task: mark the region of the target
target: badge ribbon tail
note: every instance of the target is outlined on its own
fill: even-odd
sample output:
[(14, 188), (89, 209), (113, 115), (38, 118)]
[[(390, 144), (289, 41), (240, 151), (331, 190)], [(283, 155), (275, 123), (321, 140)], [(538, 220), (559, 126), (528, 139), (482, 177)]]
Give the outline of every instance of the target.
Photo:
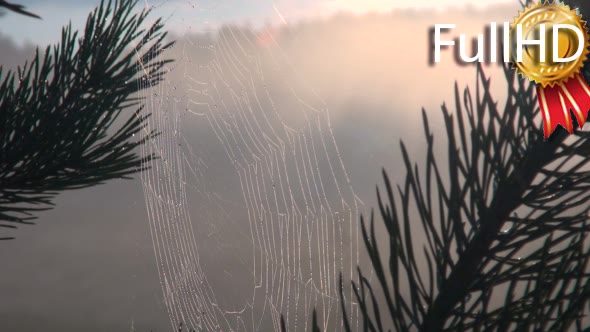
[(580, 73), (579, 73), (564, 83), (560, 82), (551, 87), (547, 87), (537, 86), (537, 94), (544, 125), (544, 138), (546, 139), (551, 135), (558, 125), (562, 125), (569, 133), (573, 133), (573, 123), (570, 111), (572, 110), (581, 130), (586, 120), (587, 115), (590, 108), (590, 88)]

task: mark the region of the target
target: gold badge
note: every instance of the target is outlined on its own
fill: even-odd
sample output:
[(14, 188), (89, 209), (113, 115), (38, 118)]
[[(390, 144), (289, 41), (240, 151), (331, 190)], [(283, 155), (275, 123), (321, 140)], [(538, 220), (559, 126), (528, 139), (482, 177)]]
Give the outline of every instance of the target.
[[(521, 46), (520, 59), (518, 59), (518, 45), (512, 45), (511, 61), (518, 72), (531, 81), (536, 83), (543, 87), (552, 87), (557, 83), (564, 83), (579, 73), (588, 54), (588, 29), (580, 16), (568, 6), (560, 3), (545, 3), (531, 4), (522, 12), (515, 19), (511, 26), (510, 36), (513, 41), (519, 38), (514, 38), (519, 32), (523, 40), (543, 40), (543, 46), (531, 44)], [(563, 25), (573, 26), (583, 33), (582, 39), (571, 29), (563, 29)], [(579, 43), (584, 43), (583, 51), (575, 57), (579, 47)], [(572, 61), (553, 61), (568, 58)]]

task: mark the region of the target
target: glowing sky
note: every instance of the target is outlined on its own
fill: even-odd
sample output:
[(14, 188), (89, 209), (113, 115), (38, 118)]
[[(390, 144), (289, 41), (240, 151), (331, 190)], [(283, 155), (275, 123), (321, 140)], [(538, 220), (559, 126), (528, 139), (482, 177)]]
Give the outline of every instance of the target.
[(416, 8), (429, 7), (443, 9), (449, 6), (463, 6), (467, 5), (474, 6), (484, 6), (492, 4), (497, 4), (504, 1), (481, 0), (477, 1), (429, 0), (406, 1), (394, 0), (365, 0), (361, 1), (357, 0), (327, 0), (323, 1), (317, 1), (314, 6), (317, 10), (317, 12), (322, 12), (329, 13), (341, 11), (347, 11), (356, 13), (379, 12), (387, 12), (395, 8), (406, 8), (411, 7)]
[[(223, 23), (246, 23), (257, 26), (269, 23), (279, 24), (317, 16), (325, 16), (340, 12), (351, 12), (357, 14), (372, 12), (387, 12), (397, 8), (431, 8), (444, 9), (450, 6), (461, 7), (465, 6), (480, 7), (492, 4), (498, 4), (498, 1), (490, 0), (468, 1), (444, 0), (418, 0), (414, 1), (386, 0), (207, 0), (200, 1), (188, 0), (139, 0), (141, 6), (154, 7), (155, 15), (167, 18), (167, 25), (170, 30), (178, 32), (203, 31)], [(44, 20), (36, 20), (9, 13), (0, 18), (0, 32), (9, 35), (19, 43), (29, 42), (43, 44), (56, 42), (62, 26), (70, 20), (76, 29), (82, 27), (87, 14), (101, 1), (97, 0), (56, 0), (51, 2), (39, 0), (21, 0), (17, 2), (26, 6), (29, 10), (42, 16)]]

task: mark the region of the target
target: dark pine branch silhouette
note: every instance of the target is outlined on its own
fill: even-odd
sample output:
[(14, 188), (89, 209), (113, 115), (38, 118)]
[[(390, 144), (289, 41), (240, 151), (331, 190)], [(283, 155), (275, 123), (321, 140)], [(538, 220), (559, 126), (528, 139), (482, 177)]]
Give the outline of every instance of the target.
[[(428, 150), (423, 173), (410, 159), (402, 142), (401, 147), (407, 173), (405, 182), (394, 191), (385, 173), (386, 196), (379, 195), (379, 207), (389, 238), (390, 257), (385, 267), (376, 239), (373, 215), (368, 224), (361, 218), (363, 238), (390, 316), (396, 331), (484, 330), (565, 331), (574, 323), (581, 331), (582, 315), (590, 294), (587, 264), (590, 252), (585, 242), (589, 228), (588, 203), (590, 196), (590, 133), (580, 130), (570, 137), (563, 131), (557, 132), (550, 141), (543, 141), (534, 86), (517, 77), (510, 68), (504, 68), (509, 88), (504, 110), (500, 111), (490, 94), (490, 82), (479, 67), (475, 101), (467, 88), (462, 97), (456, 87), (456, 110), (453, 116), (444, 105), (443, 112), (448, 140), (448, 174), (444, 176), (434, 154), (434, 137), (429, 127), (427, 116), (423, 111), (424, 127)], [(359, 284), (353, 286), (367, 330), (382, 330), (380, 307), (371, 305), (379, 301), (365, 275), (359, 271)], [(418, 230), (426, 234), (426, 246), (418, 249), (413, 236)], [(418, 252), (426, 260), (427, 272), (422, 271), (416, 263)], [(411, 220), (412, 211), (417, 217)]]
[[(462, 94), (455, 84), (455, 110), (451, 113), (446, 105), (442, 106), (448, 146), (444, 166), (439, 160), (427, 115), (423, 110), (423, 124), (427, 147), (425, 162), (420, 165), (412, 161), (402, 141), (401, 150), (406, 172), (405, 181), (394, 188), (384, 170), (385, 194), (377, 192), (384, 233), (377, 231), (373, 213), (368, 220), (361, 216), (362, 236), (372, 267), (372, 274), (359, 269), (357, 281), (352, 281), (353, 299), (346, 297), (341, 276), (340, 287), (344, 326), (347, 331), (353, 330), (345, 305), (347, 301), (357, 301), (362, 329), (368, 331), (582, 331), (589, 327), (583, 316), (589, 312), (590, 286), (589, 266), (590, 248), (588, 234), (590, 224), (590, 131), (580, 130), (571, 135), (560, 128), (548, 141), (544, 141), (535, 87), (507, 66), (503, 66), (508, 89), (503, 110), (491, 96), (490, 81), (478, 66), (475, 97), (468, 88)], [(314, 314), (313, 328), (319, 330)]]
[[(24, 6), (22, 5), (12, 3), (4, 0), (0, 0), (0, 8), (4, 8), (17, 13), (20, 14), (31, 17), (41, 19), (39, 18), (42, 18), (37, 15), (26, 10)], [(0, 12), (0, 15), (4, 13)]]
[[(389, 257), (384, 261), (376, 235), (373, 214), (368, 223), (361, 217), (363, 239), (382, 293), (382, 300), (363, 272), (359, 270), (359, 280), (353, 287), (366, 331), (384, 331), (382, 318), (388, 315), (395, 331), (417, 330), (422, 331), (490, 330), (499, 331), (565, 331), (573, 325), (582, 330), (582, 316), (590, 295), (588, 263), (590, 252), (586, 241), (589, 228), (590, 170), (590, 133), (580, 130), (570, 137), (563, 131), (557, 132), (550, 141), (543, 141), (534, 86), (516, 77), (511, 69), (505, 68), (509, 89), (505, 109), (501, 112), (490, 94), (490, 82), (479, 68), (475, 100), (467, 88), (462, 97), (456, 87), (456, 110), (453, 116), (444, 105), (443, 112), (448, 140), (448, 172), (445, 177), (434, 153), (434, 136), (430, 129), (427, 117), (423, 111), (424, 128), (427, 144), (426, 161), (422, 171), (411, 160), (402, 142), (401, 147), (407, 173), (405, 182), (396, 188), (392, 187), (384, 171), (386, 195), (378, 194), (380, 211), (388, 236)], [(426, 236), (425, 244), (415, 239), (419, 232)], [(417, 256), (425, 261), (426, 269), (417, 265)]]
[[(165, 72), (164, 66), (173, 60), (158, 60), (161, 53), (173, 44), (163, 42), (166, 36), (160, 19), (146, 29), (142, 28), (149, 11), (133, 14), (136, 0), (103, 1), (88, 17), (82, 37), (72, 30), (71, 25), (63, 29), (60, 43), (42, 53), (38, 49), (32, 61), (14, 71), (3, 71), (0, 66), (0, 227), (14, 228), (17, 224), (30, 223), (34, 212), (51, 208), (53, 198), (61, 191), (93, 186), (114, 178), (126, 178), (131, 174), (141, 170), (153, 156), (141, 158), (133, 150), (157, 133), (151, 132), (137, 140), (134, 135), (146, 129), (146, 120), (149, 115), (142, 111), (141, 100), (134, 93), (160, 82)], [(125, 121), (117, 121), (124, 111), (129, 113)]]

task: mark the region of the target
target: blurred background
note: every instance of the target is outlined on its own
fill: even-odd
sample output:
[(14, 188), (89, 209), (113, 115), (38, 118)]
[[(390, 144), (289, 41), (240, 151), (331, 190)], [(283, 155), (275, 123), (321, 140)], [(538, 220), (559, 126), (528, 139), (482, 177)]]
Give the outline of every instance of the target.
[[(333, 302), (337, 295), (337, 279), (340, 269), (350, 278), (356, 265), (364, 265), (362, 244), (358, 244), (358, 216), (376, 206), (375, 186), (382, 184), (381, 169), (386, 168), (395, 183), (404, 178), (399, 142), (403, 140), (415, 161), (422, 161), (424, 148), (421, 108), (427, 113), (436, 137), (443, 137), (440, 107), (444, 102), (453, 110), (455, 83), (460, 89), (475, 84), (475, 67), (455, 64), (451, 50), (443, 51), (441, 63), (429, 65), (429, 30), (437, 23), (455, 23), (458, 27), (448, 35), (449, 39), (464, 33), (473, 38), (491, 22), (511, 21), (521, 6), (516, 2), (485, 1), (466, 2), (422, 0), (410, 2), (378, 0), (258, 1), (164, 1), (140, 0), (136, 9), (151, 9), (151, 21), (160, 16), (176, 45), (164, 55), (175, 59), (162, 85), (141, 93), (154, 116), (150, 125), (164, 133), (141, 152), (155, 152), (163, 157), (154, 170), (92, 188), (60, 194), (55, 209), (40, 214), (35, 226), (19, 227), (16, 240), (0, 242), (0, 288), (0, 325), (7, 331), (169, 331), (178, 320), (199, 329), (270, 330), (277, 322), (277, 313), (289, 313), (289, 330), (304, 330), (313, 307), (322, 307), (325, 320), (339, 316)], [(23, 6), (42, 17), (42, 21), (7, 12), (0, 19), (0, 63), (4, 69), (14, 69), (32, 57), (35, 47), (43, 48), (59, 41), (61, 27), (70, 21), (74, 28), (82, 30), (86, 17), (99, 1), (22, 1)], [(494, 97), (501, 101), (505, 91), (502, 70), (497, 64), (483, 66), (492, 80)]]

